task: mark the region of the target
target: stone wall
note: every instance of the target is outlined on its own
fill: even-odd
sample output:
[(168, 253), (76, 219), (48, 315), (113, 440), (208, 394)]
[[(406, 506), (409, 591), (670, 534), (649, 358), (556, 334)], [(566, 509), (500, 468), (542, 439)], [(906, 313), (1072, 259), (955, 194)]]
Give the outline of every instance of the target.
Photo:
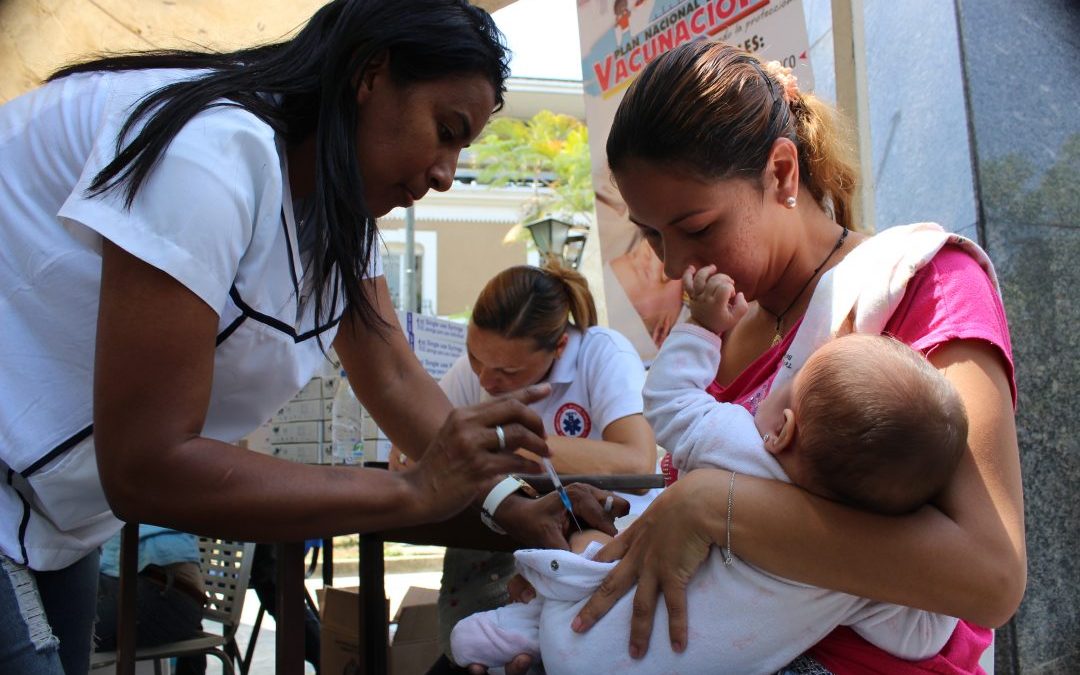
[(1080, 414), (1076, 413), (1080, 398), (1080, 303), (1077, 298), (1080, 275), (1080, 43), (1080, 8), (1074, 0), (957, 0), (957, 13), (972, 146), (980, 239), (997, 266), (1012, 333), (1019, 394), (1017, 417), (1025, 493), (1029, 572), (1027, 594), (1014, 620), (997, 634), (996, 673), (1069, 674), (1080, 672), (1080, 529)]

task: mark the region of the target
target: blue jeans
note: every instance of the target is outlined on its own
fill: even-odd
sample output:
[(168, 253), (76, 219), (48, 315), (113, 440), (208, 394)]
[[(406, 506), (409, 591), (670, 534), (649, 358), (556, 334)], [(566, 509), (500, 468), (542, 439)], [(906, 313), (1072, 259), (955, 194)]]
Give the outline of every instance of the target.
[(99, 558), (95, 550), (79, 561), (61, 570), (45, 572), (34, 571), (0, 554), (0, 634), (5, 636), (0, 642), (0, 672), (28, 675), (81, 675), (88, 672), (95, 612)]

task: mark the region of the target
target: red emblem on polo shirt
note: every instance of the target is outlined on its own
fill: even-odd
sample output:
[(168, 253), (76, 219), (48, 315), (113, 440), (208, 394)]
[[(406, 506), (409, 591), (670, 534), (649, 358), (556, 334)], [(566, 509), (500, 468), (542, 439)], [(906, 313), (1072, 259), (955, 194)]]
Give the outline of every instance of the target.
[(587, 437), (591, 430), (591, 419), (583, 407), (575, 403), (565, 403), (558, 409), (554, 419), (554, 426), (557, 435), (568, 437)]

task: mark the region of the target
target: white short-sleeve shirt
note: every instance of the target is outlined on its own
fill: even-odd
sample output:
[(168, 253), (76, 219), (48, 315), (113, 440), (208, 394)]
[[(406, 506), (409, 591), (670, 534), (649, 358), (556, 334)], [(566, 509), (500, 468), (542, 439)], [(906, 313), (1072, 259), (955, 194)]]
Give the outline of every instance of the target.
[[(0, 107), (0, 284), (0, 317), (6, 335), (0, 346), (0, 464), (9, 477), (0, 487), (0, 552), (41, 571), (69, 565), (108, 538), (119, 526), (104, 499), (94, 459), (92, 416), (93, 363), (103, 238), (170, 275), (209, 305), (219, 317), (212, 390), (202, 435), (232, 443), (253, 430), (309, 380), (324, 358), (319, 343), (329, 346), (335, 335), (341, 308), (324, 310), (322, 325), (315, 325), (314, 302), (306, 302), (303, 267), (288, 186), (284, 147), (269, 125), (237, 107), (217, 107), (198, 114), (176, 135), (128, 209), (121, 189), (90, 198), (84, 193), (91, 180), (115, 155), (118, 132), (135, 102), (156, 88), (197, 74), (184, 69), (78, 74), (53, 82)], [(381, 264), (376, 254), (369, 276), (381, 275)]]

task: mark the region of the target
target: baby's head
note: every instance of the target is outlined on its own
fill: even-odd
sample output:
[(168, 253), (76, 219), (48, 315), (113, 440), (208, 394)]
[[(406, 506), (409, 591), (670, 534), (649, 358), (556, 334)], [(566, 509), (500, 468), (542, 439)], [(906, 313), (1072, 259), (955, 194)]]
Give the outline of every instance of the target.
[(812, 354), (786, 390), (772, 392), (758, 411), (758, 427), (767, 435), (766, 448), (775, 454), (794, 482), (817, 494), (879, 513), (897, 514), (909, 512), (930, 501), (946, 486), (967, 443), (967, 419), (961, 399), (948, 380), (919, 353), (892, 338), (875, 335), (852, 334), (832, 340)]

